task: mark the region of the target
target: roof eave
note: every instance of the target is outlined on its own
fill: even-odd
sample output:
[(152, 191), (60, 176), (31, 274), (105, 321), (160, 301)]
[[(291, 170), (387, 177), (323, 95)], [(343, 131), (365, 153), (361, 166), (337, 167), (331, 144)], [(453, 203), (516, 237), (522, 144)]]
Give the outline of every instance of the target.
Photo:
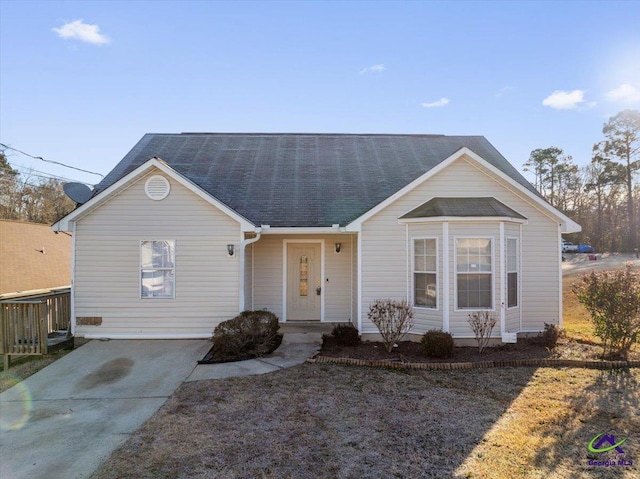
[(434, 217), (410, 218), (399, 218), (397, 222), (401, 224), (420, 223), (445, 222), (507, 222), (526, 225), (529, 220), (515, 217), (495, 216), (432, 216)]

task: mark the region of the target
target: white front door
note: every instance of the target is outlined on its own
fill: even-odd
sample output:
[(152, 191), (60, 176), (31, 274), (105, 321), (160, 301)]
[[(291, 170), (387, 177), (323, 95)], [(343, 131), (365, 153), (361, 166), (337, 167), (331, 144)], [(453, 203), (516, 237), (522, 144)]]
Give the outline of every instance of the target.
[(321, 319), (321, 304), (322, 292), (321, 269), (321, 243), (287, 243), (287, 268), (286, 301), (286, 319), (292, 321), (301, 320), (308, 321)]

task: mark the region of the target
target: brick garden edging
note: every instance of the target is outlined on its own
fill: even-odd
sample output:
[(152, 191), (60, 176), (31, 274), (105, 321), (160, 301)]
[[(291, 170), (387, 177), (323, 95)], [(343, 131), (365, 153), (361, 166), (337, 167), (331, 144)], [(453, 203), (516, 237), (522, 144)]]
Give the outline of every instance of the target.
[(532, 359), (496, 361), (467, 362), (453, 363), (406, 363), (388, 360), (371, 360), (347, 358), (339, 358), (316, 355), (306, 361), (312, 363), (329, 363), (356, 366), (361, 366), (400, 369), (435, 370), (451, 370), (509, 367), (565, 367), (599, 369), (622, 369), (640, 367), (640, 360), (624, 361), (594, 361), (538, 358)]

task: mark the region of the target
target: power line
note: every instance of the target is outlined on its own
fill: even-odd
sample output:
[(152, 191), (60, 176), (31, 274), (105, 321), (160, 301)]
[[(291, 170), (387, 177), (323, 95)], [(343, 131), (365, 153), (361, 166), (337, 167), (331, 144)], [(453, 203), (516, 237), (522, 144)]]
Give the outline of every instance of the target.
[(43, 158), (38, 156), (34, 156), (27, 153), (18, 149), (11, 147), (0, 142), (0, 147), (18, 152), (19, 153), (27, 156), (34, 159), (41, 160), (41, 161), (54, 164), (86, 173), (100, 176), (100, 177), (104, 178), (104, 175), (94, 172), (67, 165), (56, 161), (51, 160), (47, 160)]
[[(50, 173), (37, 170), (27, 166), (11, 162), (8, 162), (9, 165), (15, 168), (23, 169), (27, 173), (19, 173), (22, 175), (29, 174), (32, 176), (43, 178), (49, 178), (69, 182), (74, 182), (86, 184), (90, 186), (94, 186), (92, 184), (83, 182), (73, 179), (65, 177), (54, 175)], [(35, 173), (39, 173), (41, 175), (33, 174)]]

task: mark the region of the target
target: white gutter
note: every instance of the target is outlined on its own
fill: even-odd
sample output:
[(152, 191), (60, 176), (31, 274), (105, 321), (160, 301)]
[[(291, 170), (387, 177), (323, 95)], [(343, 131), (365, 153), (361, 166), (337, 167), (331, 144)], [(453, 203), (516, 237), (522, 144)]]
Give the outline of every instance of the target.
[(316, 235), (327, 234), (341, 234), (346, 232), (345, 228), (337, 225), (330, 227), (271, 227), (266, 225), (262, 225), (262, 234), (269, 235), (277, 235), (310, 234)]
[(240, 279), (239, 302), (239, 311), (241, 312), (245, 310), (245, 250), (247, 245), (257, 242), (261, 237), (262, 232), (262, 228), (256, 228), (255, 231), (257, 233), (256, 237), (248, 239), (243, 240), (240, 244)]

